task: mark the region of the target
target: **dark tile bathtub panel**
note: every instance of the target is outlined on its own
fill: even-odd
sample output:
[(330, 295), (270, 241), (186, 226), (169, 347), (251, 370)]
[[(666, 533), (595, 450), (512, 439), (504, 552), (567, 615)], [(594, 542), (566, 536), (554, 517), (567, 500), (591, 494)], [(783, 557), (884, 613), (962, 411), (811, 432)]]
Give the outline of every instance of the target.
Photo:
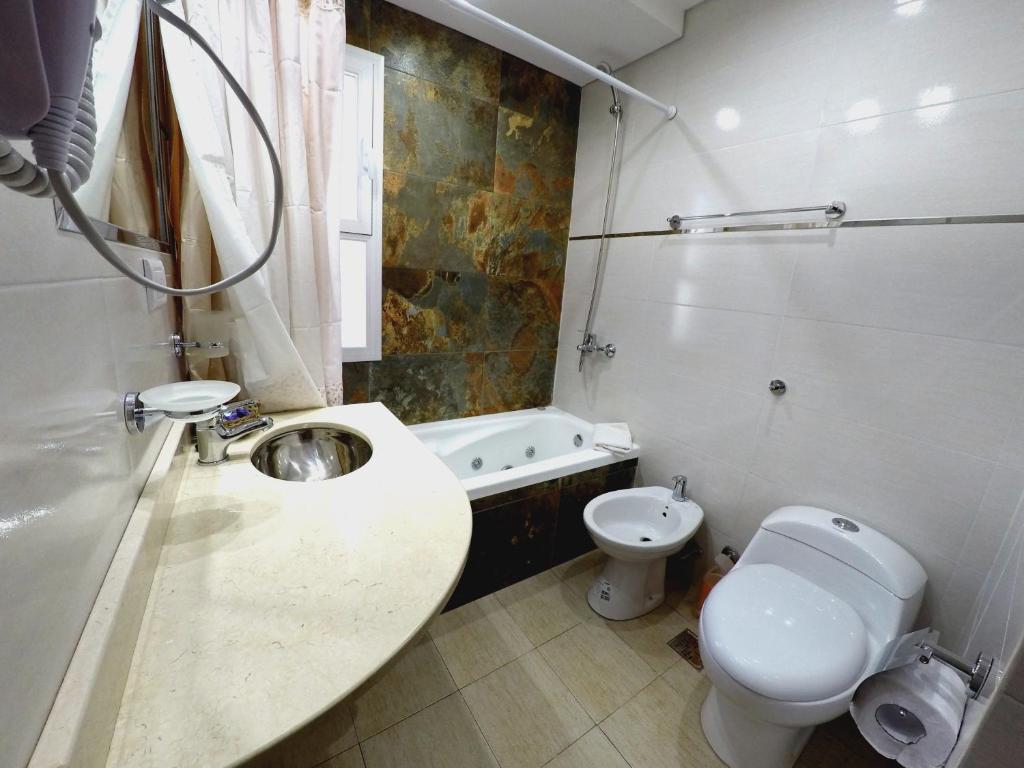
[(632, 486), (637, 463), (636, 458), (581, 473), (474, 500), (471, 504), (473, 509), (473, 531), (469, 554), (463, 574), (446, 608), (450, 609), (496, 591), (590, 550), (594, 547), (582, 519), (583, 507), (593, 498), (606, 492)]
[(385, 91), (382, 361), (345, 365), (346, 402), (382, 401), (406, 423), (462, 417), (551, 403), (579, 116), (580, 88), (470, 37), (381, 0), (350, 0), (348, 15), (348, 41), (385, 56)]

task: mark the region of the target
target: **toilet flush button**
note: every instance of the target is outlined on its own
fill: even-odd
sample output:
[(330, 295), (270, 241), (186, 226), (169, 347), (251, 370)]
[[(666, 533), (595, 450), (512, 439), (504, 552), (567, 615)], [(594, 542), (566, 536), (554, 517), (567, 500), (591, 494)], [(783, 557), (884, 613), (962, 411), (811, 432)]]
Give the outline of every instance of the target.
[(859, 526), (851, 520), (845, 518), (837, 517), (831, 520), (832, 524), (841, 530), (853, 533), (859, 532)]

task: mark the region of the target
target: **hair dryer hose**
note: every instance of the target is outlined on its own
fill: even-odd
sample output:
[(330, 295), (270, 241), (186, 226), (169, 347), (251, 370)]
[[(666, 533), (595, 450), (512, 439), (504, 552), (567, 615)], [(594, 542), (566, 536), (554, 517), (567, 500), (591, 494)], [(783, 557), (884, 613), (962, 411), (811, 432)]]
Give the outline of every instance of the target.
[(253, 122), (268, 151), (274, 182), (274, 208), (269, 241), (260, 256), (247, 267), (214, 284), (195, 288), (174, 288), (148, 279), (126, 264), (110, 247), (75, 200), (63, 174), (50, 173), (50, 183), (57, 197), (80, 231), (103, 258), (122, 274), (139, 284), (165, 294), (184, 297), (204, 295), (221, 291), (246, 279), (262, 268), (269, 259), (276, 245), (283, 215), (283, 179), (280, 164), (269, 133), (255, 106), (237, 81), (202, 36), (183, 20), (163, 7), (158, 0), (146, 0), (147, 7), (160, 18), (183, 33), (202, 49), (215, 65)]

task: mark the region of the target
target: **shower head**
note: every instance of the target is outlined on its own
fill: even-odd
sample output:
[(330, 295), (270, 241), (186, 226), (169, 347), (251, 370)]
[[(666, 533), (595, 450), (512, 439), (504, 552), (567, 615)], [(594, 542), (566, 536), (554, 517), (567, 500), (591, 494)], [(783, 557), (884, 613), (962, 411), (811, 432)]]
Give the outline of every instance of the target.
[[(609, 110), (611, 114), (616, 115), (621, 114), (622, 110), (622, 106), (618, 91), (614, 86), (609, 86), (611, 90), (613, 102)], [(598, 69), (605, 72), (610, 75), (614, 73), (609, 63), (603, 61), (598, 64)]]

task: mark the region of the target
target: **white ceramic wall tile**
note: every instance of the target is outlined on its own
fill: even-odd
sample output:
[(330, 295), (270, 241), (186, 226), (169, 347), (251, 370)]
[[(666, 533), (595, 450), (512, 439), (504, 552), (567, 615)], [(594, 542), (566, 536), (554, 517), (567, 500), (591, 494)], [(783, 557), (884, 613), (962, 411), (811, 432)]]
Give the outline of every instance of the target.
[[(732, 234), (657, 237), (658, 246), (653, 256), (649, 298), (653, 301), (711, 308), (778, 314), (784, 312), (797, 259), (806, 252), (810, 259), (822, 253), (822, 240), (829, 236), (810, 236), (806, 233), (764, 233), (760, 235)], [(777, 234), (789, 234), (789, 238), (779, 238)]]
[(702, 453), (666, 434), (662, 429), (636, 425), (633, 436), (641, 447), (644, 459), (639, 469), (638, 485), (658, 485), (670, 488), (673, 475), (682, 474), (690, 478), (686, 494), (703, 507), (706, 523), (723, 531), (733, 531), (735, 512), (739, 508), (745, 475), (743, 471)]
[(650, 430), (657, 430), (709, 456), (741, 469), (748, 469), (753, 456), (760, 415), (768, 394), (759, 395), (712, 385), (698, 378), (664, 375), (645, 367), (636, 375), (632, 419)]
[[(622, 350), (614, 361), (590, 358), (582, 375), (576, 371), (575, 336), (563, 330), (555, 384), (555, 403), (588, 418), (629, 420), (643, 448), (640, 481), (658, 484), (682, 470), (705, 510), (707, 524), (700, 535), (712, 552), (725, 543), (744, 546), (767, 514), (786, 503), (818, 504), (862, 518), (911, 549), (930, 573), (925, 612), (953, 642), (968, 641), (972, 611), (980, 624), (971, 643), (1011, 647), (1024, 628), (1011, 598), (1024, 593), (1011, 573), (1006, 531), (1024, 459), (1024, 279), (1024, 226), (986, 225), (702, 235), (615, 241), (595, 327)], [(688, 11), (685, 38), (621, 70), (623, 79), (681, 108), (673, 122), (627, 99), (623, 165), (613, 217), (613, 231), (661, 229), (667, 216), (803, 205), (844, 198), (851, 218), (1020, 212), (1019, 158), (1024, 152), (1024, 53), (1017, 40), (1024, 7), (1013, 0), (795, 1), (709, 0)], [(585, 87), (571, 232), (592, 234), (600, 224), (612, 127), (605, 85)], [(570, 326), (582, 326), (594, 257), (579, 257), (565, 299)], [(771, 377), (786, 379), (789, 393), (777, 401), (764, 392)]]
[(987, 487), (994, 466), (989, 462), (824, 414), (811, 412), (783, 400), (772, 404), (759, 442), (753, 472), (796, 490), (823, 506), (843, 511), (885, 531), (912, 548), (913, 543), (949, 558), (955, 559)]
[[(0, 715), (7, 724), (0, 735), (0, 753), (20, 764), (28, 758), (117, 544), (167, 428), (155, 427), (142, 436), (129, 437), (120, 418), (120, 399), (130, 379), (140, 388), (179, 378), (171, 355), (152, 346), (170, 336), (173, 317), (170, 309), (149, 315), (143, 292), (119, 277), (95, 278), (113, 273), (80, 237), (55, 231), (50, 201), (30, 200), (6, 193), (0, 212), (5, 268), (0, 296), (0, 347), (4, 354), (4, 375), (0, 381), (0, 399), (4, 428), (0, 443), (0, 484), (6, 490), (0, 508), (0, 579), (7, 586), (0, 597), (0, 610), (5, 618), (0, 654)], [(132, 259), (132, 248), (120, 250)]]
[(781, 317), (756, 313), (736, 312), (670, 304), (651, 304), (646, 317), (646, 345), (643, 356), (645, 366), (669, 376), (677, 375), (700, 379), (708, 383), (759, 394), (764, 392), (770, 377), (773, 355), (778, 337)]
[[(116, 276), (117, 272), (104, 261), (80, 235), (57, 231), (53, 200), (32, 198), (12, 192), (4, 188), (0, 209), (0, 233), (4, 233), (0, 250), (4, 255), (0, 285), (10, 285), (52, 282)], [(141, 251), (122, 246), (114, 246), (130, 263)]]
[[(674, 214), (696, 215), (813, 204), (815, 155), (819, 140), (819, 128), (702, 153), (673, 156), (671, 162), (656, 148), (626, 155), (619, 184), (613, 231), (661, 230), (666, 228), (666, 218)], [(685, 144), (687, 133), (686, 122), (670, 121), (662, 130), (679, 134), (673, 143), (677, 147)], [(652, 174), (649, 169), (660, 166), (672, 169), (669, 173)]]
[(1011, 697), (1002, 695), (990, 704), (991, 711), (982, 723), (961, 766), (965, 768), (988, 768), (996, 766), (1010, 766), (1018, 763), (1024, 743), (1024, 705)]
[(1019, 225), (991, 225), (987, 226), (946, 226), (845, 230), (835, 233), (834, 247), (824, 252), (800, 254), (796, 268), (787, 313), (792, 316), (1010, 344), (1024, 345), (1024, 263), (1019, 256), (1024, 244), (1024, 228)]
[(649, 291), (651, 263), (656, 246), (656, 240), (644, 238), (632, 238), (628, 239), (614, 239), (607, 241), (607, 253), (600, 297), (638, 299), (646, 297)]
[(688, 55), (709, 69), (721, 67), (738, 58), (774, 49), (835, 28), (843, 3), (839, 0), (790, 0), (784, 3), (764, 3), (759, 0), (715, 0), (699, 4), (687, 12), (684, 45)]
[[(842, 34), (837, 35), (830, 67), (824, 119), (827, 123), (845, 122), (853, 105), (874, 100), (887, 113), (1024, 87), (1024, 51), (1021, 46), (1019, 32), (1024, 26), (1024, 5), (1000, 0), (978, 0), (966, 3), (955, 0), (927, 0), (917, 3), (880, 2), (845, 3), (841, 12)], [(871, 56), (859, 55), (870, 49)]]
[(1024, 121), (1024, 89), (1013, 92), (958, 101), (910, 111), (882, 115), (822, 129), (811, 192), (815, 200), (840, 199), (847, 203), (849, 219), (999, 213), (1020, 213), (1022, 184), (1018, 166), (1006, 158), (1020, 157), (1024, 149), (1024, 136), (1008, 128)]
[(773, 375), (787, 381), (787, 402), (980, 457), (997, 459), (1024, 386), (1024, 351), (1018, 348), (850, 325), (787, 318), (783, 325)]
[(677, 101), (686, 125), (685, 143), (676, 149), (699, 153), (818, 128), (821, 116), (822, 94), (829, 87), (833, 77), (830, 67), (833, 32), (827, 31), (799, 38), (770, 49), (752, 49), (743, 52), (719, 68), (711, 69), (703, 61), (684, 54), (680, 71)]
[(565, 274), (563, 288), (563, 293), (578, 294), (586, 294), (588, 298), (592, 289), (597, 260), (598, 246), (597, 241), (571, 241), (567, 247)]

